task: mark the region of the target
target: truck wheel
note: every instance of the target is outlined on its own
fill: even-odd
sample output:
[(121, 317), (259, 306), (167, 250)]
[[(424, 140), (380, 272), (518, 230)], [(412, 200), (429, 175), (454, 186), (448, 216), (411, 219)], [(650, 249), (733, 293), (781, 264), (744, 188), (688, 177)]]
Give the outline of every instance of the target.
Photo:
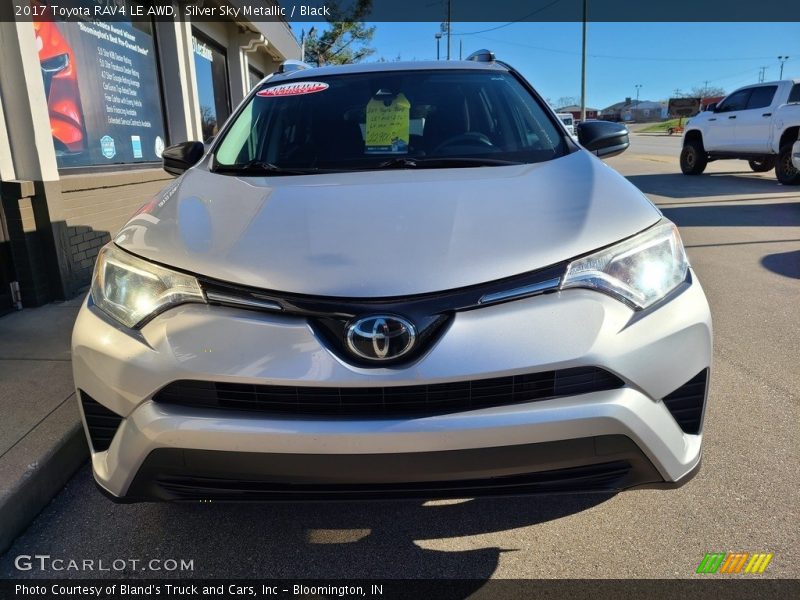
[(793, 166), (791, 156), (792, 142), (783, 146), (780, 150), (775, 168), (777, 180), (784, 185), (800, 185), (800, 171)]
[(708, 162), (708, 158), (701, 141), (691, 140), (686, 142), (680, 155), (680, 166), (684, 175), (700, 175), (705, 169)]
[(760, 160), (753, 160), (747, 161), (752, 171), (757, 173), (766, 172), (774, 168), (777, 162), (775, 157), (766, 157)]

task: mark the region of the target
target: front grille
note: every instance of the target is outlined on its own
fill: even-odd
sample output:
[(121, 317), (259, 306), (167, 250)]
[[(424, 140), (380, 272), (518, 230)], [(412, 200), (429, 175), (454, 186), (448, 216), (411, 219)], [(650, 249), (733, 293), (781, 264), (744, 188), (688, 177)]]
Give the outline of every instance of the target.
[(281, 414), (384, 416), (399, 415), (431, 415), (508, 405), (619, 388), (625, 383), (613, 374), (592, 366), (512, 376), (441, 384), (387, 387), (319, 387), (264, 385), (195, 381), (175, 381), (156, 393), (154, 400), (160, 403), (196, 407), (253, 411)]
[(108, 449), (115, 434), (123, 418), (115, 413), (106, 408), (81, 390), (80, 397), (83, 410), (93, 449), (96, 451), (104, 451)]
[(701, 430), (708, 375), (708, 369), (704, 369), (689, 381), (663, 399), (665, 405), (683, 431), (690, 434), (698, 434)]

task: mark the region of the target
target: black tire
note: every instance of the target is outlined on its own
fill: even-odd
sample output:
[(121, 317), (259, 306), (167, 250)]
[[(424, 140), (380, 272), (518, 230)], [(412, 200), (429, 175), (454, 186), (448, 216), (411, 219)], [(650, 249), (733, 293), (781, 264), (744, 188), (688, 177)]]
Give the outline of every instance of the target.
[(779, 182), (785, 185), (800, 185), (800, 171), (793, 166), (791, 158), (792, 143), (783, 145), (780, 150), (775, 167), (776, 176)]
[(752, 171), (757, 173), (766, 172), (772, 170), (775, 166), (777, 161), (776, 157), (769, 156), (759, 160), (753, 160), (747, 161)]
[(680, 166), (684, 175), (700, 175), (705, 169), (708, 162), (708, 158), (701, 141), (689, 140), (684, 145), (680, 155)]

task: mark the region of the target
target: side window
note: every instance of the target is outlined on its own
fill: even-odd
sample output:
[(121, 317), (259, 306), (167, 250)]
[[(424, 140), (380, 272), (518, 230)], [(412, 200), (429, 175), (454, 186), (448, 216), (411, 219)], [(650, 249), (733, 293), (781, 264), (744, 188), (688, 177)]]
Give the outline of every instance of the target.
[(733, 93), (722, 102), (717, 108), (717, 112), (731, 112), (745, 109), (751, 93), (751, 89), (745, 89)]
[(790, 93), (788, 100), (789, 103), (793, 103), (800, 102), (800, 83), (794, 85)]
[(225, 50), (197, 31), (193, 31), (192, 43), (194, 52), (195, 74), (195, 81), (198, 94), (203, 138), (206, 140), (217, 135), (219, 129), (230, 114), (230, 103), (228, 85), (227, 60)]
[(747, 103), (747, 109), (755, 109), (769, 107), (772, 103), (772, 102), (778, 86), (764, 86), (753, 88), (751, 90), (751, 94)]

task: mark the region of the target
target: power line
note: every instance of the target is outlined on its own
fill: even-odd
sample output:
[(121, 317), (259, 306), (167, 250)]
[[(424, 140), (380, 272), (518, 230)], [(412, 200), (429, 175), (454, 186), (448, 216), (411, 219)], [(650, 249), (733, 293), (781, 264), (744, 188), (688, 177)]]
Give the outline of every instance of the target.
[(461, 36), (472, 35), (493, 31), (504, 28), (513, 24), (524, 21), (530, 17), (543, 11), (559, 3), (562, 0), (553, 0), (552, 2), (533, 11), (516, 20), (494, 27), (482, 30), (472, 32), (454, 33), (452, 35), (457, 35)]
[[(615, 60), (673, 62), (728, 62), (758, 60), (774, 60), (774, 57), (769, 56), (749, 57), (704, 58), (702, 57), (680, 58), (650, 57), (642, 56), (626, 56), (595, 54), (587, 55), (592, 58), (614, 59)], [(551, 52), (574, 55), (580, 55), (580, 52), (560, 49), (537, 46), (524, 43), (485, 37), (486, 36), (475, 36), (479, 39), (496, 43), (514, 45), (534, 49)], [(468, 35), (455, 33), (452, 35)], [(796, 53), (800, 53), (799, 49)]]

